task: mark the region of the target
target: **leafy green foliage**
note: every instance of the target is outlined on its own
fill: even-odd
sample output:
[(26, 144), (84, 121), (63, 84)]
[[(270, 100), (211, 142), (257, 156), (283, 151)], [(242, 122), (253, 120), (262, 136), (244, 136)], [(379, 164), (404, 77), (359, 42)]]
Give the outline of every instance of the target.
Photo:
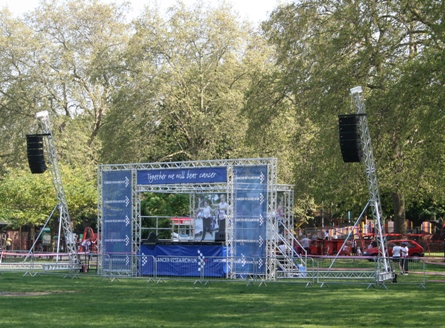
[(169, 218), (176, 217), (187, 217), (191, 214), (189, 212), (190, 202), (189, 195), (184, 194), (146, 193), (141, 203), (142, 226), (145, 230), (142, 231), (142, 238), (146, 239), (151, 230), (146, 228), (161, 228), (156, 232), (158, 233), (157, 237), (160, 239), (171, 239), (171, 234), (172, 222)]
[[(39, 226), (43, 225), (57, 204), (57, 200), (51, 176), (49, 171), (42, 174), (32, 174), (27, 170), (11, 170), (2, 176), (0, 180), (0, 218), (11, 223), (13, 227), (18, 228), (19, 226), (29, 224)], [(97, 189), (96, 179), (92, 173), (88, 174), (83, 168), (72, 170), (62, 167), (61, 171), (68, 203), (71, 219), (74, 225), (84, 220), (88, 220), (94, 223), (97, 216)], [(53, 220), (57, 223), (57, 210)]]
[[(41, 224), (54, 207), (55, 198), (49, 175), (31, 176), (27, 171), (25, 134), (38, 132), (34, 113), (49, 110), (71, 215), (77, 225), (94, 225), (97, 203), (95, 177), (97, 163), (128, 163), (226, 158), (275, 157), (279, 159), (278, 181), (295, 186), (295, 214), (298, 222), (308, 222), (322, 203), (329, 204), (333, 216), (344, 216), (348, 210), (358, 213), (369, 200), (362, 165), (342, 163), (339, 146), (337, 115), (352, 112), (348, 89), (358, 85), (363, 86), (385, 217), (395, 217), (402, 223), (407, 208), (407, 219), (443, 218), (445, 171), (444, 94), (444, 5), (438, 1), (354, 1), (315, 0), (291, 2), (276, 9), (259, 32), (239, 20), (226, 2), (212, 8), (204, 0), (187, 7), (180, 0), (165, 13), (150, 5), (132, 22), (127, 21), (128, 4), (106, 4), (97, 1), (60, 0), (42, 2), (37, 9), (21, 18), (15, 18), (5, 9), (0, 14), (0, 217), (15, 224)], [(177, 196), (150, 195), (144, 202), (144, 210), (155, 215), (187, 215), (187, 208)]]
[(144, 198), (141, 202), (141, 211), (142, 215), (155, 216), (180, 216), (178, 217), (190, 215), (189, 210), (190, 202), (188, 194), (175, 194), (153, 193), (148, 193), (144, 195)]
[[(294, 126), (294, 139), (297, 148), (294, 163), (294, 178), (297, 190), (304, 195), (313, 195), (316, 204), (327, 200), (340, 206), (343, 202), (349, 205), (366, 203), (366, 187), (360, 165), (344, 165), (339, 155), (337, 116), (348, 112), (348, 89), (358, 85), (363, 85), (381, 189), (392, 193), (395, 207), (392, 211), (386, 207), (383, 212), (400, 220), (404, 219), (405, 200), (408, 205), (424, 196), (419, 190), (431, 191), (425, 199), (432, 198), (443, 203), (443, 162), (444, 132), (439, 126), (443, 125), (444, 113), (440, 106), (444, 93), (438, 90), (443, 84), (443, 57), (438, 53), (443, 53), (443, 30), (437, 25), (438, 13), (442, 5), (434, 1), (425, 7), (421, 1), (350, 2), (324, 1), (314, 0), (294, 3), (281, 7), (272, 13), (270, 20), (262, 24), (270, 44), (276, 48), (276, 68), (273, 74), (266, 72), (263, 79), (266, 83), (261, 88), (269, 90), (273, 100), (267, 109), (255, 106), (249, 107), (250, 117), (261, 115), (275, 116), (279, 113), (294, 113), (294, 121), (300, 124)], [(264, 119), (262, 127), (269, 123)]]
[[(114, 105), (100, 134), (103, 141), (102, 158), (106, 161), (173, 161), (239, 157), (245, 149), (244, 145), (245, 119), (240, 115), (243, 93), (248, 81), (245, 77), (247, 68), (243, 65), (241, 53), (248, 36), (243, 30), (224, 5), (215, 9), (204, 7), (202, 2), (190, 8), (179, 3), (171, 8), (168, 15), (162, 15), (153, 8), (149, 8), (135, 21), (135, 33), (130, 41), (126, 54), (126, 75), (122, 77), (122, 89), (115, 97)], [(112, 133), (116, 138), (107, 138)]]
[(47, 174), (33, 175), (27, 171), (22, 171), (12, 170), (2, 176), (0, 192), (0, 217), (7, 222), (11, 222), (13, 227), (17, 228), (22, 225), (29, 224), (42, 225), (55, 206), (55, 193), (52, 184), (51, 177)]

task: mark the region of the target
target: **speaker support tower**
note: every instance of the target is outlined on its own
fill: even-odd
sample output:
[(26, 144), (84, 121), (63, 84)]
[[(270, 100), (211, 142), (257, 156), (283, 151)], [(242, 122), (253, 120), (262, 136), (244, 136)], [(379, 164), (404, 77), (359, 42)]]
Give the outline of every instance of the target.
[[(378, 262), (376, 269), (376, 275), (378, 275), (376, 281), (381, 282), (392, 279), (393, 274), (389, 262), (387, 255), (386, 246), (383, 238), (384, 232), (384, 226), (382, 226), (381, 219), (382, 212), (379, 191), (377, 173), (372, 146), (371, 145), (371, 140), (362, 92), (361, 85), (350, 89), (351, 97), (351, 104), (357, 114), (347, 115), (340, 115), (340, 146), (341, 144), (343, 158), (352, 159), (358, 159), (363, 162), (367, 179), (368, 189), (370, 198), (363, 211), (364, 212), (369, 205), (371, 207), (377, 233), (378, 248), (382, 251), (382, 260)], [(343, 130), (344, 140), (349, 140), (351, 146), (353, 138), (352, 135), (356, 134), (360, 137), (359, 144), (361, 145), (356, 147), (352, 150), (346, 146), (346, 142), (342, 144), (342, 128), (348, 125), (355, 125), (355, 131), (351, 132), (352, 128)], [(351, 233), (350, 233), (344, 242), (346, 243)], [(348, 124), (342, 119), (346, 117)], [(348, 162), (358, 162), (355, 160), (351, 160)], [(358, 219), (355, 225), (359, 223)]]
[[(36, 118), (43, 133), (36, 135), (27, 135), (28, 147), (28, 157), (29, 163), (32, 173), (43, 173), (46, 169), (46, 164), (44, 158), (44, 149), (46, 149), (48, 157), (48, 161), (58, 202), (45, 224), (46, 225), (57, 208), (58, 208), (60, 216), (59, 219), (59, 236), (61, 236), (61, 231), (62, 227), (66, 242), (66, 251), (69, 255), (70, 263), (75, 264), (79, 262), (78, 256), (71, 224), (67, 201), (62, 182), (61, 174), (59, 166), (48, 113), (47, 111), (44, 111), (36, 113)], [(34, 249), (35, 243), (31, 248), (30, 253)], [(60, 247), (60, 244), (57, 244), (57, 251)], [(60, 242), (60, 238), (57, 240)]]

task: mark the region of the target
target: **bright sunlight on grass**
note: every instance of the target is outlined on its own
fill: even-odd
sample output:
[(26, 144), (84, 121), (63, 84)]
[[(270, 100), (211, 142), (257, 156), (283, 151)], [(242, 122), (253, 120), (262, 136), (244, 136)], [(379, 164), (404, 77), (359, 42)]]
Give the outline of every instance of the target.
[[(111, 282), (95, 276), (86, 275), (76, 279), (65, 279), (61, 276), (51, 275), (24, 277), (18, 273), (5, 273), (0, 276), (1, 286), (0, 295), (0, 327), (225, 327), (410, 327), (438, 327), (445, 322), (443, 307), (445, 300), (445, 283), (428, 283), (425, 290), (414, 285), (390, 284), (388, 290), (381, 288), (369, 288), (365, 285), (342, 285), (334, 284), (321, 288), (317, 284), (308, 287), (304, 284), (274, 283), (267, 282), (267, 286), (248, 285), (244, 282), (214, 282), (207, 285), (194, 284), (190, 281), (147, 282), (146, 278), (121, 279)], [(428, 280), (436, 280), (441, 277), (428, 276)]]

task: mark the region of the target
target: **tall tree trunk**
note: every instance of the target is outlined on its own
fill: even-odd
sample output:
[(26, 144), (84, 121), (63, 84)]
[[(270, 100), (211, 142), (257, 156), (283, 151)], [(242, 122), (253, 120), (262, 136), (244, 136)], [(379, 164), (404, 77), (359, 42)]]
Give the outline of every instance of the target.
[(404, 195), (400, 193), (396, 192), (393, 192), (392, 195), (394, 214), (394, 232), (396, 233), (405, 234), (406, 232), (405, 208)]

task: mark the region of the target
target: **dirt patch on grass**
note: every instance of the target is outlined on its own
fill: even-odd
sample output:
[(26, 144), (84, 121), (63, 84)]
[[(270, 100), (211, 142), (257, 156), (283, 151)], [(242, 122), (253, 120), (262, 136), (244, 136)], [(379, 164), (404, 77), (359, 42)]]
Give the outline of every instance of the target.
[(445, 280), (429, 280), (426, 282), (444, 283), (445, 283)]
[(54, 294), (65, 293), (74, 293), (74, 291), (46, 291), (44, 292), (0, 292), (0, 296), (16, 296), (20, 297), (25, 296), (38, 296)]

